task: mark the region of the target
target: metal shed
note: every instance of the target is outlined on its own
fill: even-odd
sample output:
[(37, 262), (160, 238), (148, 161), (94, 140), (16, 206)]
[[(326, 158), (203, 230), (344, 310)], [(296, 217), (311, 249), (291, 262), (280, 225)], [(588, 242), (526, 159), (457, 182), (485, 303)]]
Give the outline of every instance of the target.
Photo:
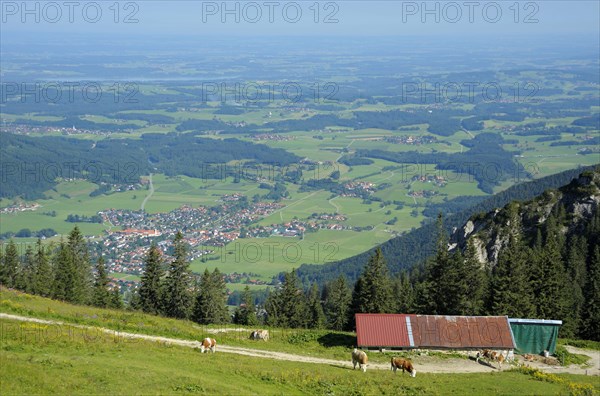
[(355, 314), (356, 321), (357, 343), (359, 347), (374, 348), (420, 348), (443, 349), (482, 349), (482, 348), (511, 350), (515, 348), (515, 344), (507, 316), (452, 316), (430, 315), (384, 314)]
[(559, 329), (562, 324), (561, 320), (525, 319), (510, 318), (509, 321), (516, 344), (516, 349), (518, 353), (529, 353), (542, 354), (545, 350), (554, 355), (556, 347), (556, 343), (558, 335)]

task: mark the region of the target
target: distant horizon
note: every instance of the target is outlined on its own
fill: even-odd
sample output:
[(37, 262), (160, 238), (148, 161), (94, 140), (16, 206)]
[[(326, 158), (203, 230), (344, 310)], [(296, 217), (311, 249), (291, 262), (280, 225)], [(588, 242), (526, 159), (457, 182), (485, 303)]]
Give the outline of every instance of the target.
[(311, 0), (264, 2), (232, 1), (167, 1), (140, 0), (113, 2), (76, 2), (72, 9), (60, 2), (26, 1), (3, 1), (0, 6), (2, 33), (14, 32), (22, 34), (29, 32), (43, 34), (51, 32), (70, 33), (94, 32), (100, 34), (122, 33), (137, 34), (159, 31), (164, 35), (213, 35), (286, 37), (291, 36), (324, 36), (349, 37), (357, 35), (377, 37), (391, 35), (445, 36), (494, 34), (503, 36), (507, 32), (529, 35), (555, 33), (561, 35), (575, 33), (599, 36), (600, 2), (583, 0), (569, 1), (477, 1), (473, 2), (435, 1), (315, 1)]

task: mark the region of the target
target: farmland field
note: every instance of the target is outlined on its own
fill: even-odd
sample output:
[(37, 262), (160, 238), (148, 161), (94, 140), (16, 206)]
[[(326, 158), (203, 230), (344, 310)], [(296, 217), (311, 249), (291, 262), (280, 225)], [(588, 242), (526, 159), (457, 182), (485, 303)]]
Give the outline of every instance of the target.
[[(57, 162), (34, 162), (42, 174), (28, 179), (28, 160), (14, 158), (6, 176), (13, 193), (0, 196), (0, 229), (4, 239), (17, 235), (20, 244), (34, 243), (36, 233), (46, 228), (57, 234), (44, 240), (58, 242), (76, 225), (96, 244), (128, 228), (160, 229), (159, 243), (171, 238), (181, 223), (159, 226), (151, 222), (111, 224), (106, 215), (100, 222), (88, 220), (102, 213), (130, 216), (161, 216), (176, 219), (188, 208), (219, 211), (228, 199), (243, 200), (237, 211), (252, 204), (275, 205), (267, 210), (252, 208), (251, 221), (243, 217), (234, 224), (223, 218), (188, 229), (194, 273), (217, 267), (225, 273), (250, 272), (267, 284), (277, 273), (306, 264), (322, 264), (353, 256), (432, 221), (439, 211), (447, 215), (465, 208), (471, 201), (499, 192), (521, 182), (600, 162), (598, 148), (598, 95), (596, 82), (588, 76), (595, 71), (595, 63), (583, 54), (572, 64), (550, 54), (547, 62), (557, 70), (534, 67), (516, 56), (508, 70), (501, 69), (509, 61), (481, 51), (482, 69), (470, 75), (443, 56), (407, 62), (403, 72), (379, 72), (368, 50), (360, 50), (353, 56), (359, 72), (346, 70), (342, 58), (327, 57), (332, 67), (311, 75), (314, 64), (306, 59), (297, 66), (273, 56), (263, 67), (273, 75), (259, 78), (252, 72), (241, 72), (232, 86), (258, 87), (256, 99), (223, 96), (223, 92), (207, 94), (205, 80), (188, 79), (198, 65), (176, 56), (172, 67), (152, 66), (175, 78), (134, 81), (136, 102), (103, 100), (97, 103), (57, 103), (52, 106), (9, 100), (1, 104), (3, 130), (34, 144), (67, 139), (90, 153), (77, 161), (85, 167), (88, 161), (109, 169), (106, 175), (85, 171), (55, 179), (47, 171)], [(463, 83), (473, 78), (501, 86), (505, 96), (491, 101), (476, 91), (474, 97), (423, 96), (423, 92), (406, 92), (406, 84), (431, 88), (432, 82)], [(292, 101), (278, 89), (283, 85), (276, 77), (282, 64), (295, 71), (303, 96)], [(180, 154), (195, 142), (246, 146), (215, 162), (212, 149)], [(209, 57), (228, 66), (221, 73), (239, 68), (238, 60), (222, 54)], [(26, 73), (28, 66), (16, 59), (6, 65), (10, 73)], [(226, 239), (200, 241), (190, 234), (202, 232)], [(122, 269), (113, 272), (114, 278), (123, 279), (125, 274), (139, 276), (138, 270)], [(125, 52), (127, 68), (139, 67), (139, 61)], [(98, 153), (98, 148), (111, 146), (119, 154)], [(106, 245), (110, 253), (109, 263), (118, 256), (112, 245)], [(397, 58), (381, 57), (382, 64), (392, 65)], [(155, 149), (144, 148), (145, 142), (154, 141)], [(99, 85), (110, 91), (110, 81)], [(267, 82), (278, 88), (269, 93)], [(54, 147), (47, 150), (48, 157), (58, 149)], [(446, 50), (433, 43), (441, 54)], [(375, 47), (386, 48), (385, 41)]]

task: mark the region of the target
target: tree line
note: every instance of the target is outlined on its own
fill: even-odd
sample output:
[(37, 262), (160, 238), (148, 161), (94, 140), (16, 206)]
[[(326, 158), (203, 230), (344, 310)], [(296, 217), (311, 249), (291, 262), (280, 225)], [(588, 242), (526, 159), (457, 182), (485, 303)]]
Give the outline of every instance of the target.
[(564, 210), (559, 209), (550, 214), (543, 227), (537, 228), (534, 238), (525, 232), (517, 214), (515, 204), (508, 207), (509, 227), (502, 232), (507, 244), (500, 252), (496, 266), (481, 265), (473, 238), (468, 241), (465, 249), (448, 250), (448, 238), (440, 215), (437, 222), (436, 254), (423, 264), (391, 277), (385, 258), (379, 248), (372, 254), (352, 289), (344, 274), (324, 285), (318, 305), (318, 288), (314, 283), (301, 300), (302, 289), (295, 271), (286, 274), (281, 288), (269, 296), (265, 305), (270, 323), (276, 326), (297, 327), (325, 327), (337, 330), (353, 330), (355, 313), (406, 313), (440, 315), (505, 315), (516, 318), (558, 319), (564, 321), (560, 331), (561, 337), (576, 337), (600, 341), (600, 212), (596, 211), (594, 216), (579, 233), (566, 236), (560, 230), (566, 220)]
[[(440, 212), (448, 213), (448, 208), (453, 214), (445, 219), (444, 224), (446, 232), (450, 232), (455, 227), (461, 227), (474, 215), (478, 213), (486, 213), (515, 201), (524, 201), (532, 199), (549, 189), (555, 189), (566, 185), (585, 171), (600, 169), (597, 165), (573, 169), (531, 181), (517, 184), (501, 192), (489, 197), (470, 199), (466, 198), (453, 207), (440, 206), (427, 213), (433, 218)], [(389, 240), (381, 244), (380, 247), (389, 265), (392, 274), (396, 275), (403, 271), (407, 271), (424, 262), (436, 253), (436, 225), (435, 220), (398, 237)], [(298, 268), (297, 273), (304, 286), (308, 287), (313, 282), (317, 282), (320, 286), (337, 278), (340, 274), (344, 274), (350, 283), (354, 283), (357, 279), (369, 257), (375, 253), (375, 248), (359, 254), (336, 262), (319, 265), (313, 264), (303, 264)], [(283, 280), (283, 273), (278, 277)]]
[(0, 249), (0, 284), (6, 287), (13, 288), (29, 293), (77, 304), (91, 305), (110, 308), (122, 308), (123, 304), (118, 287), (109, 287), (110, 283), (103, 258), (99, 257), (95, 264), (91, 264), (87, 243), (77, 226), (69, 234), (66, 241), (62, 241), (56, 246), (52, 244), (45, 245), (38, 239), (36, 246), (28, 245), (22, 257), (19, 253), (16, 245), (12, 239), (7, 244), (5, 249)]
[[(139, 288), (129, 302), (128, 308), (179, 319), (190, 319), (200, 324), (222, 324), (232, 322), (244, 325), (264, 324), (277, 327), (353, 330), (355, 313), (407, 313), (441, 315), (505, 315), (516, 318), (561, 319), (561, 337), (577, 337), (600, 340), (600, 210), (577, 233), (565, 234), (561, 230), (568, 220), (563, 207), (559, 205), (550, 213), (542, 226), (533, 231), (523, 229), (518, 212), (518, 203), (512, 203), (503, 213), (508, 226), (500, 231), (507, 244), (501, 249), (496, 265), (481, 264), (473, 238), (469, 239), (464, 250), (449, 251), (447, 234), (440, 214), (436, 223), (436, 253), (423, 264), (391, 277), (382, 249), (377, 249), (369, 258), (353, 288), (343, 273), (320, 288), (316, 283), (304, 289), (295, 271), (285, 273), (280, 287), (270, 291), (263, 306), (257, 306), (247, 285), (242, 294), (241, 302), (231, 315), (227, 303), (227, 291), (223, 275), (218, 269), (196, 276), (191, 272), (187, 258), (187, 247), (180, 232), (173, 239), (173, 258), (168, 262), (155, 244), (151, 245), (145, 257), (145, 269)], [(77, 227), (52, 252), (38, 241), (36, 252), (30, 246), (21, 261), (14, 242), (10, 242), (0, 258), (0, 284), (27, 292), (74, 303), (116, 308), (124, 307), (117, 288), (110, 289), (103, 258), (99, 257), (92, 268), (84, 239)]]

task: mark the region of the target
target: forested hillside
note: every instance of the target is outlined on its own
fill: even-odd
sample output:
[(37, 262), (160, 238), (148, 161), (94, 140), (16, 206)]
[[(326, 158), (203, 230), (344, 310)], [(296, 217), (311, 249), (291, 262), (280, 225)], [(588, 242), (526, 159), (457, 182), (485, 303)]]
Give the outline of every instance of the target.
[[(451, 232), (454, 228), (463, 226), (472, 215), (479, 213), (486, 213), (496, 208), (501, 207), (515, 200), (529, 200), (541, 194), (546, 190), (558, 188), (567, 184), (585, 170), (593, 169), (594, 167), (574, 169), (532, 181), (519, 184), (511, 187), (472, 206), (472, 200), (462, 200), (464, 205), (461, 210), (452, 215), (445, 218), (444, 225), (447, 232)], [(409, 269), (422, 262), (435, 253), (436, 232), (434, 223), (430, 223), (384, 243), (380, 247), (392, 273), (396, 274), (403, 270)], [(360, 274), (365, 263), (376, 249), (372, 249), (363, 253), (337, 262), (321, 265), (304, 264), (298, 270), (298, 275), (305, 285), (315, 282), (323, 284), (336, 278), (341, 274), (346, 275), (350, 282), (355, 282)], [(453, 204), (452, 209), (457, 209)]]
[(0, 153), (3, 163), (1, 171), (2, 185), (0, 197), (10, 197), (21, 196), (27, 199), (41, 198), (43, 192), (54, 187), (59, 178), (84, 178), (94, 183), (125, 184), (138, 183), (140, 175), (146, 175), (152, 172), (159, 172), (170, 176), (179, 175), (201, 178), (223, 178), (227, 172), (208, 172), (206, 165), (221, 164), (236, 160), (247, 160), (283, 166), (297, 162), (300, 158), (282, 149), (274, 148), (230, 138), (222, 140), (199, 137), (192, 133), (143, 134), (140, 139), (106, 139), (95, 142), (87, 140), (62, 137), (39, 137), (35, 138), (2, 132)]
[[(535, 199), (524, 202), (512, 202), (501, 209), (491, 211), (484, 215), (475, 215), (465, 225), (454, 232), (450, 240), (451, 254), (445, 268), (438, 263), (426, 265), (426, 275), (437, 274), (429, 280), (439, 285), (440, 301), (452, 301), (453, 292), (447, 288), (458, 288), (462, 285), (473, 294), (468, 299), (472, 299), (482, 289), (482, 301), (488, 312), (516, 317), (532, 317), (563, 320), (562, 336), (576, 336), (597, 339), (600, 330), (600, 170), (584, 172), (565, 187), (547, 190)], [(462, 256), (468, 262), (483, 268), (485, 281), (479, 286), (465, 284), (464, 278), (469, 279), (467, 274), (448, 280), (460, 265), (454, 267), (452, 260), (460, 261)], [(460, 298), (448, 306), (449, 311), (455, 310), (461, 305)]]
[[(534, 318), (562, 320), (561, 337), (577, 337), (597, 340), (600, 334), (600, 169), (584, 172), (565, 187), (547, 190), (533, 200), (523, 202), (515, 201), (485, 214), (473, 216), (465, 225), (454, 232), (450, 239), (444, 229), (441, 215), (436, 224), (436, 252), (422, 265), (416, 266), (391, 280), (379, 249), (369, 260), (354, 287), (351, 312), (393, 312), (447, 315), (505, 315), (515, 318)], [(331, 290), (335, 282), (330, 282), (324, 290)]]

